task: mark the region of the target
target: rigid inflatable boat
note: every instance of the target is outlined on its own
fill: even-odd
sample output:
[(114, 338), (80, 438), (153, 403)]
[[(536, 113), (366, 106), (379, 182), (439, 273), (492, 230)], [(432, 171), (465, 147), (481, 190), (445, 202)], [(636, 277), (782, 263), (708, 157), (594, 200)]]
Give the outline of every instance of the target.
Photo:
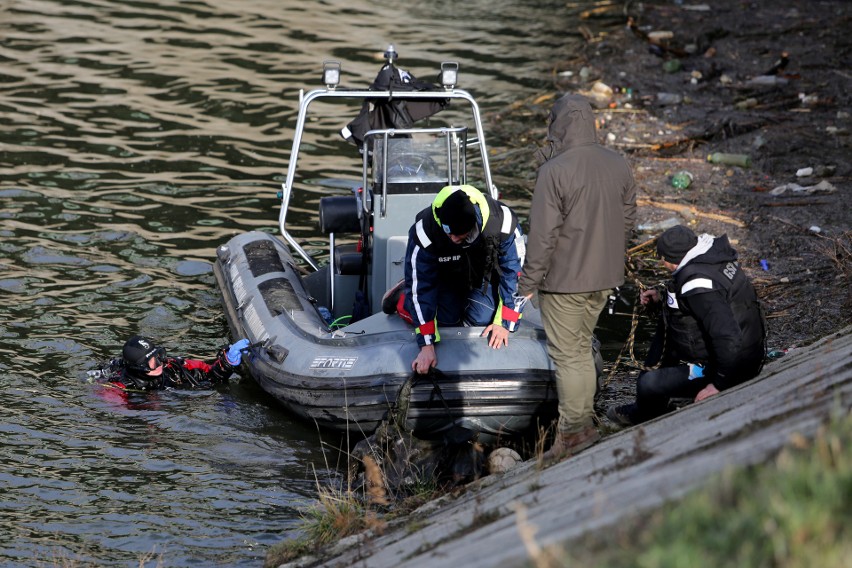
[[(490, 349), (480, 327), (441, 328), (436, 372), (414, 376), (410, 366), (419, 351), (412, 327), (396, 315), (387, 315), (381, 310), (382, 296), (402, 278), (408, 230), (415, 217), (445, 185), (470, 184), (496, 197), (479, 109), (472, 95), (455, 87), (456, 63), (442, 63), (442, 85), (424, 85), (396, 66), (392, 48), (380, 73), (369, 89), (343, 89), (335, 81), (340, 67), (328, 62), (324, 71), (324, 87), (301, 95), (279, 214), (280, 237), (264, 232), (242, 233), (218, 247), (214, 271), (233, 337), (250, 339), (252, 350), (242, 361), (261, 388), (294, 413), (324, 428), (370, 435), (383, 420), (393, 419), (422, 439), (438, 439), (463, 433), (487, 442), (522, 435), (555, 418), (557, 395), (539, 312), (532, 304), (526, 307), (518, 330), (511, 334), (507, 348)], [(320, 163), (319, 144), (305, 142), (308, 127), (328, 126), (330, 121), (311, 118), (315, 105), (349, 103), (357, 117), (341, 132), (352, 139), (352, 162), (358, 168), (349, 188), (318, 189), (316, 182), (299, 176), (298, 167), (313, 150), (312, 164)], [(311, 237), (313, 252), (290, 233), (291, 200), (297, 191), (311, 192), (301, 203), (315, 203), (320, 235)], [(602, 363), (596, 344), (595, 355), (600, 375)], [(344, 179), (350, 168), (332, 174)]]

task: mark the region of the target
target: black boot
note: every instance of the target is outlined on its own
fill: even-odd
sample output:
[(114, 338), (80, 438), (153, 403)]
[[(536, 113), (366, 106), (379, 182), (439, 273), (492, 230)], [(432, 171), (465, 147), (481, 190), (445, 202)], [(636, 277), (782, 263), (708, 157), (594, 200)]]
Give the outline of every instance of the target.
[(630, 427), (641, 422), (637, 418), (637, 407), (636, 403), (631, 403), (629, 404), (609, 407), (606, 414), (607, 418), (614, 424), (622, 428)]
[(401, 294), (403, 293), (405, 281), (401, 279), (397, 284), (385, 293), (382, 299), (382, 309), (383, 313), (390, 315), (397, 313), (397, 308)]

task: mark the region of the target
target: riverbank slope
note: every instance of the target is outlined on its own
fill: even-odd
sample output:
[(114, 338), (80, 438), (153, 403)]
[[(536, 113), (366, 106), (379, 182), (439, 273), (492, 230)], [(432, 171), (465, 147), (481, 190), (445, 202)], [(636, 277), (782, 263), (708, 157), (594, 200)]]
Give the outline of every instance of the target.
[(760, 378), (647, 423), (610, 436), (583, 453), (543, 470), (532, 460), (503, 475), (488, 476), (469, 486), (461, 496), (446, 496), (425, 505), (404, 518), (391, 522), (381, 534), (364, 533), (344, 539), (324, 552), (322, 559), (307, 556), (287, 566), (318, 566), (335, 567), (368, 566), (372, 568), (431, 567), (437, 564), (470, 568), (530, 565), (532, 548), (556, 547), (571, 552), (571, 542), (588, 533), (598, 534), (700, 486), (712, 476), (730, 467), (764, 463), (793, 439), (810, 439), (832, 413), (848, 413), (852, 401), (852, 328), (848, 328), (768, 365)]

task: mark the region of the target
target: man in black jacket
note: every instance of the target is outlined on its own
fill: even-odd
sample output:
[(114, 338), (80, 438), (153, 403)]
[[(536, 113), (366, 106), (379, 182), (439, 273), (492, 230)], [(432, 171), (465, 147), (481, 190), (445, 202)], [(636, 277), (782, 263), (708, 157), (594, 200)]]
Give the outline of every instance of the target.
[[(755, 289), (738, 264), (736, 251), (730, 246), (727, 236), (715, 237), (703, 233), (699, 238), (686, 226), (676, 226), (663, 233), (657, 240), (657, 250), (665, 267), (673, 272), (673, 277), (667, 286), (662, 326), (655, 337), (646, 363), (649, 367), (660, 361), (660, 367), (639, 374), (636, 403), (609, 407), (607, 417), (619, 426), (627, 426), (644, 422), (668, 412), (670, 398), (693, 398), (697, 402), (759, 375), (765, 355), (765, 326)], [(654, 288), (642, 292), (639, 299), (642, 304), (661, 301), (660, 292)]]

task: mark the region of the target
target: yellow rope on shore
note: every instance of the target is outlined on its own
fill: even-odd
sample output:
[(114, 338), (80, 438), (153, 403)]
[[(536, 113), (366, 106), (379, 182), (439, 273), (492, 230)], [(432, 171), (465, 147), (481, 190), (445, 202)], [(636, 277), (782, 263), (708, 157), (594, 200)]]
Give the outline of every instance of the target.
[[(637, 360), (635, 353), (635, 336), (638, 326), (638, 315), (641, 305), (637, 300), (634, 304), (631, 320), (631, 327), (627, 338), (608, 375), (603, 384), (606, 386), (611, 381), (623, 359), (626, 351), (629, 356), (629, 366), (645, 371), (651, 370), (659, 368), (662, 362), (662, 356), (654, 366), (647, 366)], [(656, 243), (656, 237), (633, 247), (627, 251), (627, 259), (625, 263), (625, 271), (629, 279), (633, 281), (640, 294), (649, 288), (639, 278), (632, 267), (632, 256), (638, 251), (648, 247), (650, 245)], [(665, 348), (665, 342), (666, 338), (664, 334), (663, 341), (663, 351)], [(665, 335), (665, 327), (663, 332)]]

